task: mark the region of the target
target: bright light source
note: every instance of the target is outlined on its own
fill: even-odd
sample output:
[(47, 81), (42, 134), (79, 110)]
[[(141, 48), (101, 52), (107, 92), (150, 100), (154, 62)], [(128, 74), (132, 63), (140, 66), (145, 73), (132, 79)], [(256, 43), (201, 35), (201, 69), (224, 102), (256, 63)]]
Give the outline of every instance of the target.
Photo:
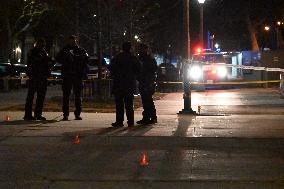
[(97, 17), (96, 13), (95, 15), (94, 13), (93, 17)]
[(195, 50), (197, 54), (201, 54), (202, 52), (202, 48), (201, 47), (197, 47), (199, 48), (195, 48), (197, 49)]
[(268, 26), (266, 26), (264, 27), (265, 31), (269, 31), (270, 29), (270, 27)]
[(21, 53), (22, 52), (20, 47), (19, 46), (15, 49), (16, 53)]
[(227, 68), (223, 66), (221, 66), (217, 68), (218, 76), (222, 78), (226, 77), (228, 73)]
[(215, 75), (216, 73), (217, 75), (217, 71), (214, 69), (210, 72)]
[(141, 42), (141, 40), (138, 35), (135, 35), (134, 37), (137, 42)]
[(221, 46), (217, 43), (215, 45), (216, 50), (217, 49)]
[(203, 72), (201, 68), (202, 67), (196, 66), (194, 66), (190, 68), (189, 73), (189, 77), (196, 80), (200, 79), (202, 76)]
[(197, 1), (201, 4), (204, 4), (205, 2), (205, 0), (199, 0)]
[(281, 24), (280, 20), (279, 22), (278, 20), (277, 25), (280, 26)]

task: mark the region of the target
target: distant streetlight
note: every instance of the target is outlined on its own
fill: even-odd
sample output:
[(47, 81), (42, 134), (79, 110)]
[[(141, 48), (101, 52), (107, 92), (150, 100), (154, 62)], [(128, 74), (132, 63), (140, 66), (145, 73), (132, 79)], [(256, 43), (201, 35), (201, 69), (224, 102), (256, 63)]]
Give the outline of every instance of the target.
[(138, 35), (135, 35), (134, 38), (137, 42), (141, 42), (141, 40)]
[(204, 20), (203, 22), (204, 18), (204, 4), (206, 0), (198, 0), (198, 1), (200, 5), (200, 45), (201, 43), (203, 49), (204, 44), (204, 38), (203, 40), (204, 36)]
[(282, 24), (279, 20), (277, 23), (278, 27), (279, 26)]
[(217, 49), (221, 46), (217, 43), (215, 45), (216, 50)]
[(270, 31), (270, 27), (269, 26), (265, 26), (264, 29), (266, 31)]

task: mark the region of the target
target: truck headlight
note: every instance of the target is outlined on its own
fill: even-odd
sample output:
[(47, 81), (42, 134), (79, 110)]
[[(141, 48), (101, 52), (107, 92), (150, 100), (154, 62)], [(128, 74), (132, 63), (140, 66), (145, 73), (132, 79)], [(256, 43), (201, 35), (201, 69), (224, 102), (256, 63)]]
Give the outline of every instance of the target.
[(201, 68), (202, 67), (196, 66), (194, 66), (190, 68), (189, 73), (189, 77), (196, 80), (196, 79), (200, 79), (202, 77), (203, 71)]
[(219, 77), (223, 77), (222, 78), (227, 76), (228, 72), (226, 67), (218, 67), (217, 72)]

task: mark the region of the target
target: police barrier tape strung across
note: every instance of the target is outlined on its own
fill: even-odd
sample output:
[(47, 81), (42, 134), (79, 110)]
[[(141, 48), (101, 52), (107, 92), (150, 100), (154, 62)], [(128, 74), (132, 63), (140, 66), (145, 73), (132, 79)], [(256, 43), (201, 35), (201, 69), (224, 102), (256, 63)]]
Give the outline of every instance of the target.
[[(276, 83), (280, 83), (284, 82), (283, 77), (282, 79), (277, 80), (273, 80), (253, 81), (240, 81), (216, 82), (212, 81), (208, 82), (196, 82), (192, 81), (189, 83), (194, 84), (199, 84), (204, 85), (208, 84), (213, 85), (236, 85), (255, 84), (259, 84)], [(262, 67), (248, 66), (240, 65), (226, 64), (222, 66), (231, 67), (232, 69), (232, 67), (245, 70), (263, 71), (270, 72), (280, 72), (284, 73), (284, 69), (278, 68), (270, 68)], [(0, 80), (27, 80), (30, 78), (26, 77), (14, 77), (6, 76), (4, 77), (0, 77)], [(179, 81), (161, 81), (157, 83), (166, 84), (183, 84), (183, 82)], [(48, 81), (60, 81), (63, 79), (48, 78)], [(83, 81), (90, 81), (97, 80), (99, 79), (88, 79), (86, 80)], [(106, 81), (108, 80), (109, 81), (112, 79), (102, 79)]]

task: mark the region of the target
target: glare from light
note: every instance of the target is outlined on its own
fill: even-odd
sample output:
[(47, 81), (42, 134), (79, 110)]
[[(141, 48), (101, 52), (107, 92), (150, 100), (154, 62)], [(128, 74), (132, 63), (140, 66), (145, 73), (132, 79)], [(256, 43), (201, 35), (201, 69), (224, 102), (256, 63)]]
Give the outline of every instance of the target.
[(196, 54), (201, 54), (202, 50), (200, 47), (198, 48), (197, 48), (196, 52), (198, 53)]
[(280, 20), (279, 22), (278, 20), (277, 25), (280, 26), (281, 24)]
[(197, 66), (194, 66), (190, 68), (189, 73), (189, 77), (196, 80), (201, 78), (202, 76), (203, 71), (202, 71), (201, 67)]
[(218, 76), (222, 78), (226, 77), (228, 73), (227, 68), (222, 66), (220, 67), (218, 67), (217, 71), (218, 69)]
[(217, 43), (215, 45), (216, 50), (217, 49), (221, 46)]
[(211, 73), (215, 75), (217, 72), (214, 68), (211, 72)]
[(204, 4), (205, 2), (205, 0), (199, 0), (197, 1), (201, 4)]
[(265, 31), (269, 31), (270, 29), (270, 27), (268, 26), (266, 26), (264, 27)]
[(15, 49), (16, 53), (21, 53), (22, 52), (20, 47), (19, 46)]

